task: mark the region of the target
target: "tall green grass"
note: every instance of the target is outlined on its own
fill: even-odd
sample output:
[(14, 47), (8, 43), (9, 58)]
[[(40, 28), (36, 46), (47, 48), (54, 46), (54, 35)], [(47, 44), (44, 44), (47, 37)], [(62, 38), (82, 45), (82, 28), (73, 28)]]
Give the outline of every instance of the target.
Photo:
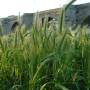
[[(63, 25), (63, 21), (62, 17), (60, 23), (58, 23), (58, 27), (55, 29), (53, 25), (48, 26), (47, 18), (42, 26), (38, 15), (36, 15), (34, 23), (31, 29), (27, 30), (24, 26), (20, 27), (17, 27), (16, 31), (15, 32), (8, 35), (6, 35), (0, 36), (0, 90), (89, 90), (90, 82), (90, 55), (90, 35), (86, 33), (87, 28), (85, 27), (82, 28), (78, 27), (74, 30), (73, 30), (69, 27), (64, 27)], [(66, 9), (61, 11), (63, 14)]]

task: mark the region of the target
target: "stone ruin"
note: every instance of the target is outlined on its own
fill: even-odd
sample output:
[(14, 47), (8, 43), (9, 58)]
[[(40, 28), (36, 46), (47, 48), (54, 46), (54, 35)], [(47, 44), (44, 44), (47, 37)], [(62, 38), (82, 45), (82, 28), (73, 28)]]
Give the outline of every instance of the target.
[[(87, 4), (74, 5), (70, 6), (68, 10), (66, 11), (65, 16), (65, 23), (68, 25), (72, 25), (70, 26), (75, 25), (84, 25), (82, 24), (87, 25), (85, 24), (90, 25), (90, 3), (85, 3)], [(25, 27), (30, 28), (32, 26), (34, 17), (35, 15), (35, 13), (25, 13), (19, 18), (21, 18), (21, 22), (19, 24), (18, 16), (9, 16), (5, 18), (1, 18), (0, 21), (0, 25), (1, 25), (3, 30), (3, 34), (7, 34), (11, 32), (15, 29), (15, 27), (21, 23), (21, 24), (27, 26)], [(59, 10), (61, 9), (57, 8), (55, 9), (53, 9), (39, 12), (40, 17), (42, 20), (46, 17), (44, 16), (48, 16), (48, 21), (50, 21), (54, 19), (54, 20), (58, 20), (60, 14), (58, 13), (60, 13)]]

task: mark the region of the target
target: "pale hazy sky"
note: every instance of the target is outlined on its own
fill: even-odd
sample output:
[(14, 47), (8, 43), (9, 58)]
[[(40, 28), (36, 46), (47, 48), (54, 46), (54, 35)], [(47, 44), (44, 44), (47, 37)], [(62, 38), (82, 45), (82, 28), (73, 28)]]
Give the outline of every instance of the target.
[[(25, 13), (36, 12), (38, 9), (38, 11), (43, 10), (54, 8), (57, 8), (63, 5), (64, 4), (69, 2), (71, 0), (0, 0), (0, 17), (5, 17), (9, 15), (18, 15), (20, 11), (21, 14)], [(74, 3), (76, 4), (86, 3), (90, 2), (90, 0), (76, 0), (78, 1)]]

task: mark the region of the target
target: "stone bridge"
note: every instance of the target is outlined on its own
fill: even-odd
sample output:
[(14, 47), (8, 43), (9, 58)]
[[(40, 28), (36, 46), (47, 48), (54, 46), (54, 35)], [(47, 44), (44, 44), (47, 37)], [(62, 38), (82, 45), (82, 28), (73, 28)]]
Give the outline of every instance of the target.
[[(65, 23), (72, 26), (73, 25), (82, 25), (86, 24), (90, 25), (90, 3), (85, 3), (87, 4), (74, 5), (70, 6), (68, 10), (66, 11), (65, 16)], [(7, 34), (13, 31), (15, 28), (19, 23), (18, 17), (16, 16), (8, 16), (10, 17), (2, 18), (0, 20), (0, 25), (1, 25), (3, 29), (3, 33), (6, 34)], [(57, 9), (53, 9), (39, 12), (39, 14), (42, 21), (45, 17), (46, 16), (48, 16), (48, 21), (50, 21), (54, 19), (54, 20), (58, 20), (59, 16), (59, 12), (60, 14), (59, 10), (60, 10), (58, 7)], [(20, 18), (21, 18), (21, 24), (27, 26), (25, 27), (30, 28), (32, 26), (34, 17), (36, 15), (33, 13), (27, 13), (23, 14)]]

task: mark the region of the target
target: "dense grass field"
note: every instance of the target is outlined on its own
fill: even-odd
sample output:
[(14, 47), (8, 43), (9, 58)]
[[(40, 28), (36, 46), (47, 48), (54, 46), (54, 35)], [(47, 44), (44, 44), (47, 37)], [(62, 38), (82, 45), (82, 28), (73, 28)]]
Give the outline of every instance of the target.
[[(52, 24), (48, 26), (47, 18), (42, 26), (37, 14), (34, 23), (31, 29), (27, 30), (24, 26), (18, 26), (16, 30), (8, 35), (1, 35), (0, 38), (0, 90), (89, 90), (90, 84), (90, 36), (89, 32), (87, 35), (87, 29), (85, 26), (81, 28), (79, 26), (75, 29), (74, 30), (70, 27), (64, 25), (63, 18), (60, 19), (58, 24), (56, 27)], [(62, 12), (62, 17), (64, 12)]]

